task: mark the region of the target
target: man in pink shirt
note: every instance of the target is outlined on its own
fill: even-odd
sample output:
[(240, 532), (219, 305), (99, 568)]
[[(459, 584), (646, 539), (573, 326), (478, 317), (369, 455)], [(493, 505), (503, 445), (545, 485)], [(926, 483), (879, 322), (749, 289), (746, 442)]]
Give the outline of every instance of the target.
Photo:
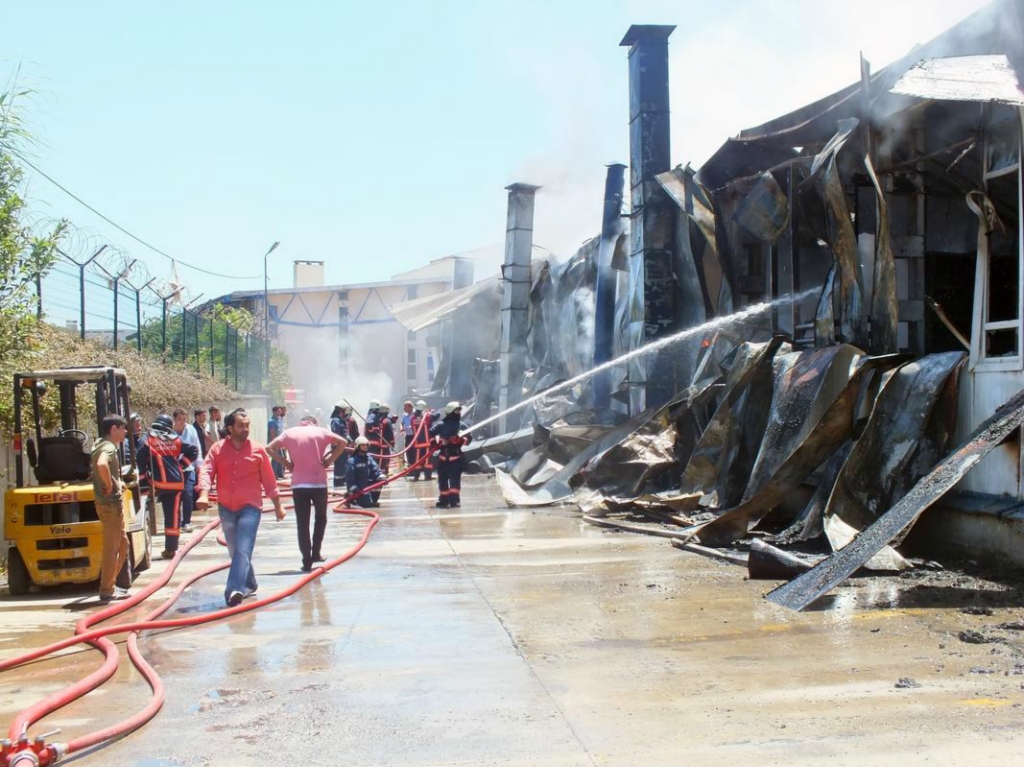
[(200, 495), (195, 506), (202, 511), (208, 508), (211, 485), (215, 483), (221, 524), (231, 560), (225, 591), (225, 601), (230, 606), (237, 606), (244, 598), (256, 594), (257, 584), (251, 560), (262, 512), (263, 493), (272, 500), (278, 521), (285, 517), (270, 459), (264, 447), (249, 440), (250, 419), (244, 410), (239, 409), (225, 416), (224, 423), (228, 436), (210, 447), (203, 464), (198, 485)]
[[(326, 529), (328, 488), (326, 471), (343, 452), (348, 443), (345, 438), (317, 425), (314, 417), (308, 416), (302, 419), (299, 426), (286, 429), (266, 446), (270, 457), (284, 466), (291, 472), (292, 490), (297, 523), (298, 542), (302, 558), (302, 572), (311, 572), (313, 562), (325, 561), (321, 553), (322, 543)], [(309, 522), (311, 505), (315, 511), (315, 517), (312, 544), (310, 540)]]

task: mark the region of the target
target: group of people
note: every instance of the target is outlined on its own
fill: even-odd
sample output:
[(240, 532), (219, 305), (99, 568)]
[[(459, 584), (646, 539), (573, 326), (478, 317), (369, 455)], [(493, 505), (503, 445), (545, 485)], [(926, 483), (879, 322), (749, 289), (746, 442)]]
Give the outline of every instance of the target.
[[(130, 436), (139, 471), (140, 487), (147, 488), (163, 509), (165, 541), (161, 556), (168, 560), (177, 554), (181, 532), (192, 532), (191, 512), (208, 508), (210, 491), (216, 486), (218, 514), (231, 559), (225, 591), (225, 602), (232, 607), (256, 593), (257, 584), (251, 560), (265, 496), (272, 501), (278, 520), (285, 518), (277, 482), (289, 471), (303, 572), (310, 572), (315, 563), (325, 561), (322, 551), (327, 519), (328, 471), (332, 473), (334, 487), (346, 487), (349, 502), (365, 508), (379, 505), (380, 486), (385, 480), (394, 454), (396, 425), (386, 404), (372, 399), (361, 434), (349, 403), (339, 401), (331, 415), (329, 428), (320, 427), (314, 415), (304, 415), (298, 426), (286, 428), (284, 407), (276, 407), (269, 422), (266, 448), (250, 439), (250, 417), (240, 408), (222, 418), (218, 409), (194, 410), (191, 424), (184, 409), (159, 415), (145, 432), (140, 417), (133, 413), (130, 424), (117, 414), (104, 420), (92, 454), (98, 514), (104, 523), (104, 553), (100, 589), (101, 602), (128, 596), (113, 584), (128, 552), (120, 501), (123, 490), (119, 457), (122, 442)], [(461, 500), (462, 447), (470, 443), (459, 402), (449, 402), (442, 413), (431, 411), (423, 400), (404, 403), (403, 418), (396, 424), (404, 438), (403, 452), (413, 482), (424, 474), (429, 481), (436, 467), (439, 490), (436, 508), (459, 508)]]

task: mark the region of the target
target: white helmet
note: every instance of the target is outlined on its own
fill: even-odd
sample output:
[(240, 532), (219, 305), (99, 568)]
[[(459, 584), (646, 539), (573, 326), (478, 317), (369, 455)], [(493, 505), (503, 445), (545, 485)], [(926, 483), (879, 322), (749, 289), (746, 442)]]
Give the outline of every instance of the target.
[(355, 439), (354, 444), (356, 448), (363, 445), (369, 445), (370, 443), (369, 439), (364, 436), (360, 436)]
[(376, 399), (371, 399), (369, 403), (369, 409), (371, 410), (379, 408), (381, 404), (380, 400)]
[(416, 409), (423, 411), (427, 409), (428, 405), (424, 400), (418, 400), (415, 405)]
[(378, 408), (378, 412), (383, 413), (388, 413), (390, 410), (390, 406), (386, 403), (381, 403)]
[(462, 407), (460, 403), (456, 401), (450, 401), (445, 407), (444, 411), (446, 415), (451, 415), (454, 411), (462, 409)]

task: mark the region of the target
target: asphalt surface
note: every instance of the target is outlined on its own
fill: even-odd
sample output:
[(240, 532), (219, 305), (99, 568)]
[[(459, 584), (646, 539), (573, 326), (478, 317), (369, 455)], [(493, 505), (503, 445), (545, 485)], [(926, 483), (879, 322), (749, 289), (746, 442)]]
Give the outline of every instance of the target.
[[(976, 583), (888, 578), (852, 581), (805, 613), (788, 612), (761, 599), (776, 583), (746, 581), (743, 569), (673, 549), (664, 539), (606, 531), (586, 525), (573, 508), (507, 509), (489, 478), (466, 477), (462, 510), (434, 510), (435, 487), (402, 480), (384, 494), (380, 524), (362, 553), (292, 596), (265, 608), (201, 627), (144, 634), (140, 646), (167, 686), (167, 702), (155, 719), (134, 734), (73, 761), (139, 767), (264, 764), (564, 767), (745, 763), (832, 765), (961, 764), (1016, 760), (1024, 747), (1024, 632), (1000, 627), (1024, 618), (1019, 592)], [(97, 608), (93, 592), (56, 590), (14, 599), (0, 595), (0, 658), (64, 637), (82, 613)], [(61, 741), (125, 718), (145, 705), (149, 690), (126, 660), (115, 678), (91, 695), (44, 720), (31, 733), (62, 727)], [(5, 730), (17, 711), (99, 666), (98, 652), (83, 650), (0, 674), (0, 718)], [(291, 584), (300, 574), (293, 515), (280, 524), (267, 514), (260, 529), (255, 558), (262, 597)], [(170, 615), (194, 615), (223, 606), (223, 572), (189, 588)], [(331, 514), (325, 555), (339, 554), (359, 538), (364, 522)], [(193, 572), (226, 557), (211, 534), (186, 559), (180, 572)], [(158, 560), (135, 586), (149, 583), (163, 564)], [(975, 631), (984, 643), (962, 640), (963, 631)]]

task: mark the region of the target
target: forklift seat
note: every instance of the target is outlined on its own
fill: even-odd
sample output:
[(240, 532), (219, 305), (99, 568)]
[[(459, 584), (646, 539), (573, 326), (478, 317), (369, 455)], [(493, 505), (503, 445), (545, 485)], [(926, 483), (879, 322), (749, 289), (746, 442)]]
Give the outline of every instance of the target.
[(91, 455), (83, 450), (81, 441), (76, 436), (57, 436), (41, 438), (37, 465), (33, 469), (39, 484), (51, 484), (59, 482), (72, 482), (88, 480), (91, 474)]

